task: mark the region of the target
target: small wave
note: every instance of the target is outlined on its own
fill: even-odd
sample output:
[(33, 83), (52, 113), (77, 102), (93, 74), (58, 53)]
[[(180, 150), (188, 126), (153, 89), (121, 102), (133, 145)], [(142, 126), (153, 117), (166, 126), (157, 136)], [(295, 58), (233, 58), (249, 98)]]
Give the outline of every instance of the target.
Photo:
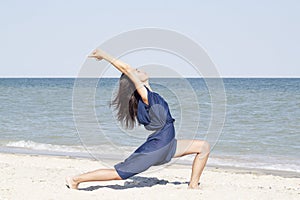
[(35, 151), (38, 153), (39, 151), (58, 152), (62, 152), (66, 153), (67, 156), (69, 152), (70, 153), (82, 153), (86, 154), (90, 153), (96, 155), (119, 155), (124, 157), (125, 156), (130, 154), (134, 149), (134, 147), (122, 146), (123, 147), (105, 144), (99, 145), (90, 146), (78, 145), (59, 145), (55, 144), (39, 143), (29, 140), (27, 141), (23, 140), (19, 140), (21, 141), (10, 141), (4, 145), (5, 147), (18, 148), (18, 149), (31, 150)]
[(10, 147), (27, 148), (27, 149), (38, 150), (57, 151), (62, 152), (80, 152), (84, 151), (84, 148), (80, 146), (72, 146), (62, 145), (58, 145), (43, 143), (38, 143), (33, 141), (27, 140), (29, 141), (20, 140), (22, 141), (12, 141), (8, 142), (5, 146)]

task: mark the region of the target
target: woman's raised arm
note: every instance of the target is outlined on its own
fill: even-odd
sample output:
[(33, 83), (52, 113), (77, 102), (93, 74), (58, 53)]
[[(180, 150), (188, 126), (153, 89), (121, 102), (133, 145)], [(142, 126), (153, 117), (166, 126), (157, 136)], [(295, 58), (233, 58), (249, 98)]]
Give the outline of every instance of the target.
[(93, 58), (97, 58), (95, 59), (101, 60), (103, 59), (107, 61), (113, 65), (120, 71), (123, 73), (124, 73), (131, 70), (132, 69), (128, 64), (121, 61), (115, 58), (102, 50), (98, 49), (96, 49), (87, 57)]
[(122, 61), (117, 59), (105, 52), (99, 49), (95, 49), (88, 57), (93, 58), (100, 60), (104, 59), (110, 63), (121, 72), (128, 76), (128, 77), (134, 84), (138, 92), (142, 98), (144, 102), (148, 103), (147, 92), (146, 88), (143, 85), (143, 84), (139, 78), (136, 73), (136, 69), (131, 67), (130, 65)]

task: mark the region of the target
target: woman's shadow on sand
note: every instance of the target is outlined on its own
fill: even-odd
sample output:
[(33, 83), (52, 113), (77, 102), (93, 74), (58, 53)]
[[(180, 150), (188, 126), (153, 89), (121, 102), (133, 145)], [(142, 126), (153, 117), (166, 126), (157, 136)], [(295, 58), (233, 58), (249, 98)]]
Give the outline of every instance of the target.
[(129, 177), (129, 181), (127, 181), (122, 185), (117, 184), (111, 185), (107, 185), (99, 186), (101, 185), (95, 186), (90, 186), (86, 188), (79, 188), (79, 190), (90, 191), (91, 191), (103, 188), (109, 188), (119, 190), (134, 188), (151, 187), (155, 185), (161, 185), (172, 184), (177, 185), (184, 184), (188, 184), (188, 182), (177, 182), (179, 181), (171, 182), (167, 181), (167, 180), (155, 178), (156, 177), (147, 177), (135, 176), (130, 178)]

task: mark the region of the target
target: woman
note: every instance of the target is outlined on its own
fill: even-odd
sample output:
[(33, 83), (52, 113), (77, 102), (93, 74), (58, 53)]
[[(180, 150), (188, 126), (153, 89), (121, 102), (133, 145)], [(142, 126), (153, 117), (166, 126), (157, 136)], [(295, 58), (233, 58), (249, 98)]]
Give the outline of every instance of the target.
[(103, 59), (109, 62), (122, 73), (119, 82), (119, 86), (118, 93), (112, 103), (117, 111), (118, 120), (127, 128), (133, 128), (137, 122), (144, 125), (147, 130), (154, 131), (147, 139), (147, 141), (143, 144), (123, 162), (116, 164), (113, 169), (100, 169), (72, 177), (66, 177), (66, 184), (68, 188), (74, 189), (78, 189), (78, 185), (83, 182), (96, 181), (119, 180), (124, 180), (146, 170), (150, 167), (164, 164), (168, 162), (173, 158), (179, 157), (190, 154), (196, 154), (193, 163), (191, 176), (188, 188), (197, 189), (199, 180), (208, 158), (210, 149), (209, 145), (206, 141), (196, 140), (176, 140), (173, 122), (175, 121), (172, 117), (167, 102), (157, 93), (153, 92), (149, 84), (149, 78), (147, 74), (141, 70), (133, 68), (129, 65), (112, 57), (100, 49), (96, 49), (88, 56), (91, 58), (96, 58), (98, 61)]

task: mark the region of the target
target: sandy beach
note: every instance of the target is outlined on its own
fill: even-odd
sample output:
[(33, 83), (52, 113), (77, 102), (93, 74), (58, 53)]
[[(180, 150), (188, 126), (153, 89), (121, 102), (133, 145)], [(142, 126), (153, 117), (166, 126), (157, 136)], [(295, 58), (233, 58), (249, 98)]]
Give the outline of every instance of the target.
[[(94, 182), (81, 183), (78, 190), (74, 190), (68, 189), (65, 185), (65, 176), (82, 173), (105, 167), (109, 161), (104, 166), (100, 161), (96, 161), (89, 159), (58, 156), (32, 155), (13, 154), (1, 153), (0, 158), (1, 177), (0, 182), (0, 199), (41, 199), (45, 200), (49, 199), (287, 199), (291, 200), (300, 198), (300, 178), (297, 174), (293, 174), (277, 172), (277, 173), (218, 167), (206, 167), (200, 181), (200, 190), (196, 190), (186, 189), (191, 171), (190, 166), (178, 164), (170, 165), (159, 170), (150, 170), (135, 176), (129, 179), (120, 181)], [(111, 161), (111, 167), (116, 162)]]

